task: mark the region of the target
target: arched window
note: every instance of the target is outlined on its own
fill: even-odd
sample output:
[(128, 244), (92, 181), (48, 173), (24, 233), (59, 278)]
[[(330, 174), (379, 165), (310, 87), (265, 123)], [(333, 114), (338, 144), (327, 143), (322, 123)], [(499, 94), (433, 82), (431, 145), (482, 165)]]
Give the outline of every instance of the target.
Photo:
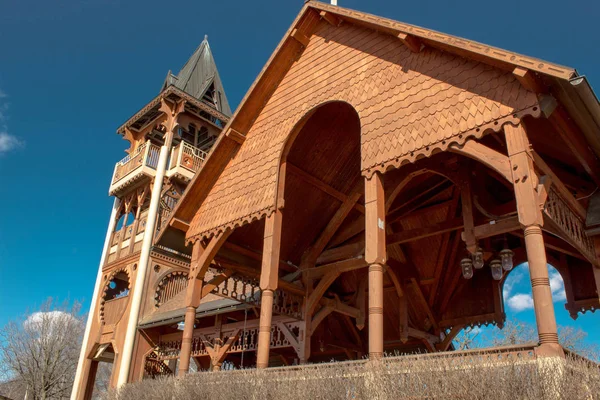
[(116, 231), (122, 230), (123, 226), (128, 226), (132, 225), (135, 219), (135, 215), (132, 211), (127, 214), (122, 214), (119, 218), (116, 225), (115, 230)]
[(125, 271), (120, 271), (112, 276), (107, 283), (105, 288), (103, 300), (106, 301), (127, 296), (129, 293), (129, 277)]
[(186, 288), (187, 284), (188, 274), (184, 272), (178, 271), (167, 274), (161, 279), (157, 286), (155, 294), (155, 306), (158, 307), (171, 299)]

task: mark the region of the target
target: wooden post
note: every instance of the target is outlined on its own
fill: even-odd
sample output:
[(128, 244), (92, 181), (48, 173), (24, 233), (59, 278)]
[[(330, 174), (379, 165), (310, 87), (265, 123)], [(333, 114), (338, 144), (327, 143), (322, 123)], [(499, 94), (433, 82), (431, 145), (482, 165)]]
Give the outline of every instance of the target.
[(365, 250), (365, 259), (369, 266), (369, 289), (368, 300), (369, 306), (368, 310), (369, 332), (369, 358), (376, 359), (383, 357), (383, 266), (386, 262), (385, 227), (385, 199), (382, 178), (378, 172), (371, 177), (365, 179), (365, 231), (366, 235)]
[[(198, 279), (195, 275), (190, 274), (187, 288), (185, 304), (186, 308), (180, 355), (180, 361), (178, 373), (179, 377), (186, 375), (189, 371), (191, 355), (191, 347), (192, 343), (196, 312), (196, 308), (198, 307), (200, 302), (203, 282), (202, 277)], [(195, 241), (192, 252), (191, 268), (195, 267), (198, 263), (204, 249), (200, 241)]]
[(540, 345), (538, 352), (540, 355), (553, 356), (565, 356), (558, 342), (558, 334), (550, 285), (544, 241), (542, 234), (543, 217), (537, 190), (539, 180), (534, 170), (533, 159), (527, 135), (522, 125), (514, 126), (507, 124), (504, 128), (511, 168), (519, 221), (524, 230), (524, 235), (531, 280), (533, 300)]
[(281, 237), (282, 215), (282, 211), (278, 209), (265, 220), (265, 227), (262, 266), (260, 281), (261, 295), (261, 304), (259, 328), (257, 356), (257, 368), (267, 368), (269, 363), (269, 354), (271, 335), (271, 326), (274, 292), (277, 288)]

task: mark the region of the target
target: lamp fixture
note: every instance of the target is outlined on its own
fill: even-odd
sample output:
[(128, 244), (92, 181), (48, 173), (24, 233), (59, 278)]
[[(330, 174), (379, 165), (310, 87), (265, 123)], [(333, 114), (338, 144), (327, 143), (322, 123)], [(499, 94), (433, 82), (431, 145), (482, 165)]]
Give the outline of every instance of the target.
[(473, 266), (475, 269), (479, 269), (483, 268), (484, 264), (483, 253), (482, 249), (479, 246), (472, 257), (473, 261)]
[(513, 260), (513, 255), (514, 255), (513, 251), (505, 247), (504, 249), (499, 252), (502, 268), (503, 270), (508, 271), (512, 270), (514, 265)]
[(493, 279), (496, 280), (501, 280), (503, 275), (502, 261), (496, 258), (497, 259), (493, 259), (490, 263), (490, 267)]
[(460, 262), (462, 274), (465, 279), (471, 279), (473, 276), (473, 260), (469, 257), (465, 257)]

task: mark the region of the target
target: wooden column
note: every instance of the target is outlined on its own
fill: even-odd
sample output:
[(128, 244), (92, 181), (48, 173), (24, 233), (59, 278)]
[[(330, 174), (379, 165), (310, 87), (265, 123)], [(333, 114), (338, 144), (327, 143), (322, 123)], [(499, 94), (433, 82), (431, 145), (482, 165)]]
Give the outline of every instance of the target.
[(271, 326), (274, 292), (277, 288), (281, 237), (282, 216), (282, 212), (278, 209), (265, 220), (265, 227), (262, 266), (260, 282), (261, 293), (261, 306), (259, 328), (257, 356), (257, 368), (267, 368), (269, 361), (269, 354), (271, 335)]
[(534, 169), (533, 160), (529, 143), (526, 133), (522, 124), (515, 126), (507, 124), (504, 128), (511, 168), (519, 221), (524, 230), (525, 242), (531, 280), (533, 300), (540, 345), (539, 354), (553, 356), (563, 355), (562, 349), (558, 343), (557, 328), (551, 291), (544, 242), (542, 234), (543, 218), (537, 189), (539, 181)]
[[(195, 322), (196, 310), (200, 303), (203, 282), (202, 278), (198, 279), (194, 274), (190, 274), (187, 289), (185, 302), (186, 306), (184, 325), (180, 355), (180, 360), (178, 374), (179, 377), (186, 375), (189, 371), (191, 355), (191, 347)], [(191, 268), (197, 265), (204, 250), (200, 240), (194, 243), (192, 253)]]
[(369, 266), (368, 320), (369, 324), (369, 358), (376, 359), (383, 357), (383, 267), (386, 262), (385, 227), (385, 201), (382, 177), (379, 173), (375, 173), (372, 177), (365, 180), (365, 232), (366, 236), (365, 249), (365, 259)]

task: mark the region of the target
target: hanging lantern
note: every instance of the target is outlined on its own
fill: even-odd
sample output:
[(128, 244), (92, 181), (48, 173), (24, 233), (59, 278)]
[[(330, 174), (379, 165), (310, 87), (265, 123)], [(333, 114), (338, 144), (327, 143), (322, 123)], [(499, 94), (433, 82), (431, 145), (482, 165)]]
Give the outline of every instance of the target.
[(477, 248), (476, 252), (473, 255), (473, 260), (472, 264), (475, 269), (479, 269), (483, 268), (484, 265), (483, 252), (481, 248)]
[(467, 257), (462, 259), (460, 263), (461, 267), (462, 274), (465, 279), (471, 279), (473, 276), (473, 262), (471, 258)]
[(490, 267), (493, 279), (496, 280), (501, 280), (503, 275), (502, 263), (499, 259), (495, 259), (490, 262)]
[(508, 271), (512, 270), (514, 265), (513, 262), (513, 251), (507, 248), (505, 248), (498, 253), (500, 257), (503, 270)]

